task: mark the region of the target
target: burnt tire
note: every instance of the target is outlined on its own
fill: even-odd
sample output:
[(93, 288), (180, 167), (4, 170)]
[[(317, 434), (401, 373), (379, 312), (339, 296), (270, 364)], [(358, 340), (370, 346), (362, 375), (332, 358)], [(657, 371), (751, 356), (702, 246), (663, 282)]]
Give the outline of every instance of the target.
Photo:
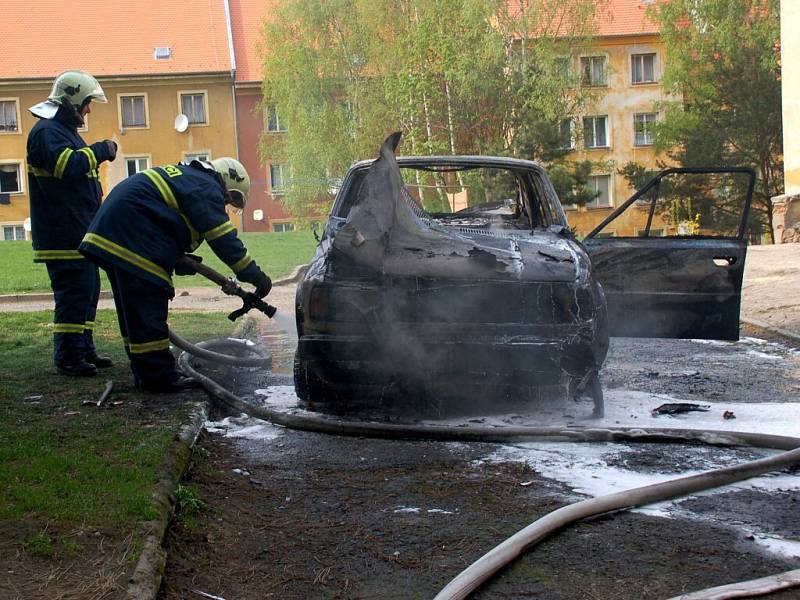
[(295, 356), (293, 366), (293, 375), (295, 391), (296, 395), (301, 401), (308, 402), (310, 401), (307, 379), (307, 369), (304, 363)]

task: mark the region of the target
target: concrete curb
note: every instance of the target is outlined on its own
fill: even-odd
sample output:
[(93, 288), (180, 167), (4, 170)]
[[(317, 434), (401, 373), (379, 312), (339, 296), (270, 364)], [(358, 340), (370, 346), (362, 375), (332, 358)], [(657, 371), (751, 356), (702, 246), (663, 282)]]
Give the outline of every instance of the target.
[(157, 515), (155, 520), (143, 523), (144, 537), (142, 551), (133, 573), (128, 581), (126, 596), (127, 600), (155, 600), (159, 590), (166, 562), (166, 553), (162, 545), (167, 528), (174, 511), (177, 487), (188, 467), (193, 448), (207, 419), (209, 408), (209, 401), (194, 403), (187, 420), (177, 433), (158, 470), (158, 478), (153, 495)]
[(308, 268), (308, 264), (305, 264), (296, 266), (293, 270), (287, 277), (277, 280), (273, 282), (273, 286), (280, 286), (285, 285), (299, 281), (303, 276)]
[[(53, 293), (48, 293), (15, 294), (9, 295), (0, 295), (0, 304), (15, 303), (29, 301), (42, 301), (53, 300)], [(113, 298), (112, 292), (110, 290), (100, 291), (100, 299), (108, 299)]]
[(790, 339), (796, 342), (800, 342), (800, 334), (795, 333), (782, 328), (777, 327), (764, 321), (750, 318), (740, 318), (740, 322), (759, 328), (767, 330)]

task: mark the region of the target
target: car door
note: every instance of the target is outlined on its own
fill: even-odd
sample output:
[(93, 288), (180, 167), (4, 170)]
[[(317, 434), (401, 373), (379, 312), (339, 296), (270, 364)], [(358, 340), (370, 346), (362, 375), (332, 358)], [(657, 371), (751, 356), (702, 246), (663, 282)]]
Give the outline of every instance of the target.
[(755, 179), (754, 170), (747, 168), (671, 168), (659, 173), (587, 235), (583, 243), (590, 254), (595, 275), (603, 287), (608, 303), (610, 335), (617, 336), (737, 340), (739, 336), (739, 310), (747, 243), (745, 234)]

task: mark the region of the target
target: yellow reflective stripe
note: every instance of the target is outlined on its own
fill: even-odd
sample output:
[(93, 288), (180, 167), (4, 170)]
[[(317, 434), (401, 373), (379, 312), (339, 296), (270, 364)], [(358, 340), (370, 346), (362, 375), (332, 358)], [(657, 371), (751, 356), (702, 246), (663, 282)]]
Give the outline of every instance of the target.
[(253, 262), (254, 260), (248, 252), (243, 258), (235, 263), (236, 264), (231, 265), (231, 269), (237, 274), (243, 270)]
[(180, 209), (172, 190), (160, 174), (153, 169), (148, 169), (143, 172), (154, 184), (161, 194), (164, 200), (169, 207), (180, 215), (189, 230), (191, 238), (191, 243), (190, 250), (196, 249), (200, 243), (200, 237), (198, 233), (191, 224), (188, 218)]
[(156, 351), (169, 350), (170, 342), (168, 338), (166, 339), (143, 343), (129, 343), (129, 347), (131, 354), (139, 354)]
[(89, 170), (90, 172), (98, 168), (98, 162), (94, 153), (92, 149), (89, 146), (78, 149), (77, 151), (82, 153), (86, 155), (89, 162)]
[(53, 174), (49, 171), (45, 169), (28, 165), (27, 168), (27, 172), (37, 177), (53, 177)]
[(203, 238), (207, 241), (211, 241), (218, 238), (223, 236), (230, 232), (235, 230), (235, 226), (229, 221), (228, 221), (208, 231), (203, 234)]
[(83, 237), (83, 242), (95, 245), (99, 248), (165, 281), (172, 287), (172, 281), (166, 270), (148, 259), (97, 234), (93, 233), (88, 233)]
[(54, 176), (57, 178), (62, 178), (67, 165), (69, 159), (74, 150), (68, 147), (62, 151), (57, 160), (56, 165), (54, 171)]
[(98, 179), (99, 177), (99, 173), (97, 170), (93, 170), (86, 173), (87, 178), (94, 179)]
[(34, 250), (34, 260), (66, 260), (85, 259), (77, 250)]
[(95, 325), (95, 322), (93, 321), (87, 321), (84, 325), (84, 329), (87, 330), (93, 330)]
[(84, 324), (62, 323), (55, 323), (53, 329), (54, 333), (75, 333), (82, 334), (84, 331)]

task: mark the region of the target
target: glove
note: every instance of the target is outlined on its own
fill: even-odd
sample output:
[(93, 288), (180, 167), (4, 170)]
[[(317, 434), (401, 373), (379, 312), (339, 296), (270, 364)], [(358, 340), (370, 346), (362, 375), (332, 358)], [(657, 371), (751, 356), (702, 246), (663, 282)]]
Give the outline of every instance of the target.
[(268, 295), (272, 287), (272, 280), (259, 268), (256, 274), (250, 282), (256, 287), (254, 294), (259, 298), (262, 298)]
[[(176, 275), (181, 276), (188, 276), (196, 274), (196, 271), (185, 265), (179, 260), (175, 265), (174, 271)], [(201, 256), (190, 254), (185, 254), (181, 256), (201, 264), (203, 260)]]
[(112, 140), (104, 140), (108, 150), (109, 156), (108, 161), (114, 161), (117, 153), (117, 143)]

